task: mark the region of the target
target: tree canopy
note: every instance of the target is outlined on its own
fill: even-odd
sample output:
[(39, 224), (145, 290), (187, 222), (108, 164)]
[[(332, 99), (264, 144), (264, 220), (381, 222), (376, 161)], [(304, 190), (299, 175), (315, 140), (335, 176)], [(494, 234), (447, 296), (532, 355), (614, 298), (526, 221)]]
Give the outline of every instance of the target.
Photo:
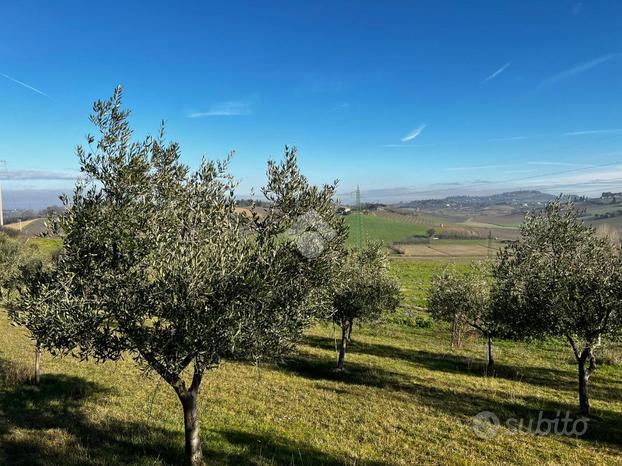
[(622, 326), (622, 317), (620, 313), (622, 293), (622, 258), (619, 244), (613, 244), (609, 238), (598, 235), (593, 228), (582, 221), (578, 210), (572, 202), (563, 203), (558, 199), (547, 204), (545, 208), (526, 215), (519, 240), (500, 252), (493, 271), (495, 278), (495, 287), (493, 294), (495, 318), (504, 324), (510, 335), (520, 338), (562, 337), (569, 342), (578, 363), (579, 375), (580, 408), (582, 413), (589, 414), (588, 379), (596, 367), (595, 349), (601, 344), (601, 339), (619, 332)]
[[(12, 318), (26, 325), (41, 344), (52, 352), (73, 353), (100, 361), (115, 360), (128, 352), (143, 369), (154, 371), (176, 390), (184, 409), (186, 432), (186, 462), (201, 465), (202, 455), (198, 434), (196, 398), (204, 372), (227, 358), (260, 360), (285, 353), (317, 315), (331, 308), (329, 289), (341, 258), (346, 231), (342, 218), (336, 215), (332, 200), (336, 184), (313, 187), (298, 169), (295, 149), (286, 148), (283, 163), (269, 162), (267, 183), (261, 192), (270, 204), (264, 215), (248, 215), (236, 209), (236, 182), (229, 172), (229, 158), (221, 162), (205, 160), (195, 172), (181, 162), (179, 144), (165, 141), (163, 128), (157, 136), (135, 141), (128, 121), (129, 111), (122, 109), (120, 86), (109, 100), (95, 102), (91, 119), (100, 135), (87, 137), (88, 147), (78, 147), (82, 176), (71, 196), (62, 198), (66, 209), (57, 217), (54, 228), (63, 238), (63, 248), (55, 264), (38, 282), (38, 286), (25, 289), (12, 305)], [(312, 230), (318, 223), (299, 221), (310, 213), (331, 234), (314, 235), (313, 257), (303, 254), (305, 227)], [(183, 376), (187, 368), (192, 373), (190, 381)], [(289, 230), (298, 221), (296, 231)]]
[(487, 356), (488, 362), (487, 373), (492, 374), (494, 370), (494, 361), (492, 351), (492, 339), (499, 330), (499, 323), (494, 319), (491, 303), (491, 287), (490, 264), (484, 263), (476, 263), (471, 265), (465, 270), (457, 270), (455, 266), (446, 268), (442, 273), (433, 278), (428, 297), (428, 309), (432, 317), (438, 320), (449, 322), (460, 327), (464, 325), (468, 325), (480, 331), (488, 340), (488, 349)]
[(340, 276), (341, 282), (333, 296), (333, 321), (342, 328), (341, 346), (338, 361), (338, 369), (343, 368), (347, 344), (351, 337), (352, 328), (355, 321), (372, 320), (380, 316), (383, 311), (394, 311), (400, 304), (400, 291), (399, 286), (395, 279), (389, 275), (387, 256), (381, 243), (370, 243), (360, 250), (356, 249), (350, 250), (344, 261)]

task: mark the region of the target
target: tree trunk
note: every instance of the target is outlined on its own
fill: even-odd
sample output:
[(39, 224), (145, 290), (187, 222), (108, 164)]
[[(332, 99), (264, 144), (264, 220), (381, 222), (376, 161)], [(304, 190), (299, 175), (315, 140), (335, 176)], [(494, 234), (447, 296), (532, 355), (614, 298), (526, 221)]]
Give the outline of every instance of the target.
[(344, 323), (342, 327), (342, 334), (338, 360), (337, 365), (337, 370), (343, 370), (346, 351), (348, 338), (348, 331), (350, 326), (349, 323)]
[(185, 440), (185, 461), (188, 466), (204, 466), (202, 448), (199, 433), (199, 425), (197, 407), (197, 393), (189, 392), (187, 397), (182, 402), (184, 414)]
[(174, 386), (183, 407), (185, 436), (185, 459), (184, 464), (187, 466), (204, 466), (204, 462), (200, 437), (200, 432), (197, 405), (198, 392), (202, 377), (201, 373), (195, 372), (191, 387), (186, 389), (185, 384), (181, 382)]
[[(578, 360), (579, 384), (579, 399), (580, 411), (581, 415), (590, 416), (589, 390), (589, 379), (591, 371), (591, 349), (585, 348)], [(586, 363), (590, 358), (590, 367), (586, 367)]]
[[(585, 416), (590, 416), (589, 391), (589, 377), (596, 368), (596, 361), (593, 351), (600, 343), (600, 335), (596, 342), (592, 341), (587, 341), (581, 353), (573, 338), (569, 333), (566, 337), (570, 344), (578, 364), (579, 388), (579, 399), (580, 413)], [(585, 364), (589, 362), (589, 366)]]
[(460, 318), (456, 315), (452, 322), (452, 339), (451, 344), (452, 348), (459, 348), (462, 346), (461, 333), (461, 325)]
[(39, 343), (37, 341), (35, 348), (35, 355), (34, 376), (34, 383), (38, 385), (40, 382), (40, 369), (41, 351), (41, 347)]
[(487, 334), (487, 364), (486, 375), (489, 376), (493, 376), (494, 374), (494, 368), (493, 347), (492, 336), (491, 334)]
[(350, 319), (349, 322), (348, 335), (347, 340), (348, 338), (348, 343), (351, 343), (352, 341), (351, 337), (353, 325), (353, 319)]

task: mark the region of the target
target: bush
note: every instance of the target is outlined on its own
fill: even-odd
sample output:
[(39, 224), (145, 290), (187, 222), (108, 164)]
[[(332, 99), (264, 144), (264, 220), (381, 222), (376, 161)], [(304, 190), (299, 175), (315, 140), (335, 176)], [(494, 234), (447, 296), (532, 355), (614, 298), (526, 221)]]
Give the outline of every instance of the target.
[(2, 361), (0, 364), (0, 382), (3, 386), (8, 387), (21, 385), (33, 382), (33, 373), (32, 369), (24, 365), (8, 361)]
[(433, 328), (433, 320), (426, 316), (414, 315), (410, 311), (406, 311), (402, 313), (396, 313), (390, 314), (385, 316), (384, 320), (387, 322), (412, 328)]

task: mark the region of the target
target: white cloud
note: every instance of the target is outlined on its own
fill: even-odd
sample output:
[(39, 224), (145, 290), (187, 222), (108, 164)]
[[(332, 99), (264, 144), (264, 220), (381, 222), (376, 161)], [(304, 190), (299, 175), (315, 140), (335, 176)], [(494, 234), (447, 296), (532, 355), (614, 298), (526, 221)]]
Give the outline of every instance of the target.
[(589, 130), (569, 132), (564, 133), (564, 136), (574, 136), (583, 135), (602, 134), (617, 133), (622, 132), (622, 128), (617, 128), (619, 129), (603, 129)]
[(495, 71), (482, 81), (482, 85), (483, 84), (497, 77), (507, 69), (511, 64), (512, 63), (508, 62), (501, 67)]
[(0, 180), (21, 180), (19, 181), (28, 180), (75, 180), (80, 174), (76, 172), (64, 172), (44, 170), (24, 169), (16, 170), (0, 171)]
[(572, 163), (567, 162), (549, 161), (528, 161), (527, 164), (529, 165), (550, 166), (554, 166), (577, 167), (590, 167), (590, 165), (588, 164)]
[(540, 87), (551, 85), (562, 80), (587, 71), (597, 66), (607, 62), (611, 60), (620, 56), (620, 54), (609, 54), (584, 63), (579, 64), (574, 67), (552, 76), (542, 81), (539, 86)]
[(335, 112), (347, 109), (351, 105), (347, 102), (343, 102), (331, 108), (331, 112)]
[(450, 167), (446, 168), (446, 171), (462, 171), (481, 170), (501, 168), (505, 168), (513, 165), (482, 165), (480, 166), (466, 166)]
[(212, 105), (209, 110), (202, 112), (194, 112), (187, 115), (188, 118), (198, 118), (214, 116), (226, 116), (249, 115), (251, 114), (251, 107), (248, 102), (232, 101)]
[(404, 137), (402, 138), (402, 142), (405, 142), (413, 140), (419, 136), (427, 126), (425, 123), (412, 131)]

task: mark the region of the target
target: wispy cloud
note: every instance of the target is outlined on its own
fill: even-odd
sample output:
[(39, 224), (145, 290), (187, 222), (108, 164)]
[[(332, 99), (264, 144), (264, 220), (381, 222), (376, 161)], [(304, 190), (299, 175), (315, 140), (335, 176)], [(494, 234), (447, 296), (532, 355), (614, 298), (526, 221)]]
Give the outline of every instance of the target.
[(511, 62), (508, 62), (501, 67), (495, 71), (482, 81), (482, 85), (483, 84), (492, 80), (499, 76), (502, 73), (511, 65)]
[(53, 171), (43, 170), (22, 169), (18, 170), (0, 171), (0, 180), (17, 180), (21, 181), (28, 180), (74, 180), (81, 175), (77, 172), (71, 172)]
[(479, 166), (467, 166), (449, 167), (445, 169), (448, 171), (461, 171), (482, 170), (488, 169), (505, 168), (510, 166), (512, 165), (481, 165)]
[(574, 163), (567, 162), (551, 161), (529, 161), (528, 160), (527, 165), (546, 166), (553, 166), (576, 167), (589, 167), (592, 166), (588, 164)]
[(601, 134), (618, 133), (622, 132), (622, 128), (619, 128), (615, 129), (604, 129), (588, 130), (569, 132), (564, 133), (564, 136), (575, 136), (584, 135)]
[(34, 92), (46, 97), (51, 98), (50, 96), (38, 89), (34, 87), (16, 79), (10, 76), (3, 73), (0, 73), (0, 77), (1, 76), (13, 82)]
[(493, 142), (512, 141), (529, 139), (529, 137), (527, 136), (514, 136), (510, 137), (504, 137), (488, 139), (487, 142)]
[(347, 102), (343, 102), (331, 108), (330, 112), (337, 112), (349, 108), (350, 104)]
[(548, 86), (573, 76), (587, 71), (595, 67), (620, 56), (620, 54), (611, 54), (605, 55), (590, 61), (579, 64), (574, 67), (552, 76), (542, 81), (539, 86), (540, 87)]
[(400, 140), (403, 142), (405, 142), (413, 140), (419, 136), (427, 126), (426, 124), (422, 124), (422, 125), (412, 131)]
[(231, 101), (212, 105), (209, 110), (202, 112), (194, 112), (187, 115), (188, 118), (198, 118), (214, 116), (230, 116), (247, 115), (251, 114), (251, 107), (249, 102)]

